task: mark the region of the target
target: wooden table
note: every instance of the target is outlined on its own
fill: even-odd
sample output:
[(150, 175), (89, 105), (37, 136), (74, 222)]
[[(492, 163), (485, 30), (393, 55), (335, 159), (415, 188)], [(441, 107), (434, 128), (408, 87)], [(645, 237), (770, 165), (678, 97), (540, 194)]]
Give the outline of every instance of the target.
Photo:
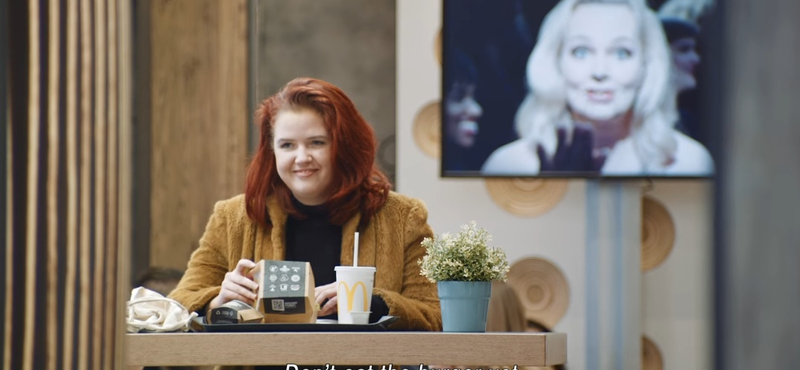
[(447, 364), (545, 366), (565, 363), (567, 354), (567, 335), (563, 333), (454, 333), (432, 332), (305, 332), (301, 333), (270, 332), (266, 333), (183, 333), (127, 334), (125, 346), (129, 365), (151, 366), (226, 365), (284, 365), (292, 363), (345, 365), (364, 364), (387, 365)]

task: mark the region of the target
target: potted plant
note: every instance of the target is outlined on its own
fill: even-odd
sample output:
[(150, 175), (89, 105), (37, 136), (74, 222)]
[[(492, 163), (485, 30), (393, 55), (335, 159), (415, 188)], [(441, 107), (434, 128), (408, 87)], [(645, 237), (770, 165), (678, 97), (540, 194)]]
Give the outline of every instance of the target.
[(461, 226), (461, 231), (454, 236), (448, 233), (424, 239), (421, 244), (427, 249), (427, 254), (418, 262), (421, 267), (421, 274), (437, 285), (441, 306), (443, 330), (450, 332), (485, 332), (488, 305), (491, 294), (491, 281), (496, 280), (505, 281), (509, 267), (505, 252), (499, 248), (489, 247), (491, 237), (487, 231), (478, 227), (473, 220), (470, 224)]

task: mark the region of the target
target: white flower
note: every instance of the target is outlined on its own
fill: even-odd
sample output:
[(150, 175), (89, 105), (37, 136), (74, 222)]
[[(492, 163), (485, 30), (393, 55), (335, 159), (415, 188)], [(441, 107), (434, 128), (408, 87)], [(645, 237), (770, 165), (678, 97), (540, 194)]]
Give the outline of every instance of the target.
[(423, 239), (422, 244), (427, 250), (427, 254), (418, 262), (421, 267), (421, 275), (427, 277), (431, 282), (442, 281), (479, 281), (506, 280), (506, 275), (509, 269), (506, 254), (500, 249), (487, 246), (492, 239), (486, 230), (477, 228), (476, 222), (472, 221), (467, 225), (462, 225), (459, 233), (454, 236), (448, 233), (444, 233), (437, 237)]

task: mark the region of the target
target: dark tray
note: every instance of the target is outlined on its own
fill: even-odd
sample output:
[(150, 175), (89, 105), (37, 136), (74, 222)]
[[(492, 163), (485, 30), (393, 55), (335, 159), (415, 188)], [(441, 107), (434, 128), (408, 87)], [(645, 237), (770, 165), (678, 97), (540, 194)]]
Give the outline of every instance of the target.
[(190, 327), (194, 332), (353, 332), (376, 331), (387, 331), (389, 325), (399, 318), (395, 316), (383, 316), (380, 320), (374, 323), (366, 324), (349, 324), (327, 323), (258, 323), (226, 324), (209, 324), (205, 322), (205, 317), (193, 317)]

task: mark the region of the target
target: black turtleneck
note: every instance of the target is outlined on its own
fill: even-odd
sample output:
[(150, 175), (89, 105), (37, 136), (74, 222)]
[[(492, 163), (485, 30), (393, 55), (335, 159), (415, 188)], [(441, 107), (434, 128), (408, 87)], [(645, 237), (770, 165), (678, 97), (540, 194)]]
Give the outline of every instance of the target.
[[(307, 206), (293, 198), (293, 206), (306, 217), (300, 218), (289, 214), (286, 225), (286, 250), (285, 261), (305, 261), (310, 263), (314, 277), (316, 286), (326, 285), (336, 281), (334, 266), (340, 265), (342, 236), (342, 227), (332, 224), (329, 219), (329, 213), (324, 205), (316, 206)], [(389, 309), (384, 300), (376, 295), (372, 296), (370, 322), (375, 322), (383, 316), (389, 314)], [(286, 366), (254, 366), (255, 370), (284, 370)], [(300, 366), (300, 368), (324, 368), (324, 366), (316, 365), (314, 366)], [(337, 319), (336, 313), (322, 318)], [(348, 366), (352, 368), (367, 368), (367, 366)]]
[(314, 277), (316, 286), (325, 285), (336, 281), (334, 267), (340, 264), (342, 236), (342, 227), (331, 223), (324, 205), (316, 206), (306, 206), (293, 199), (293, 204), (299, 212), (307, 217), (301, 219), (290, 214), (287, 220), (286, 229), (286, 253), (285, 260), (290, 261), (305, 261), (310, 262)]
[[(334, 267), (340, 265), (341, 257), (342, 227), (331, 223), (329, 219), (329, 213), (324, 205), (314, 206), (304, 205), (293, 198), (293, 204), (299, 212), (303, 214), (306, 218), (301, 218), (289, 215), (287, 219), (286, 230), (286, 252), (285, 261), (303, 261), (310, 262), (316, 286), (326, 285), (336, 281), (336, 277)], [(371, 312), (369, 322), (377, 322), (381, 317), (389, 314), (389, 308), (381, 297), (373, 295), (371, 305)], [(336, 313), (324, 318), (337, 318)]]

